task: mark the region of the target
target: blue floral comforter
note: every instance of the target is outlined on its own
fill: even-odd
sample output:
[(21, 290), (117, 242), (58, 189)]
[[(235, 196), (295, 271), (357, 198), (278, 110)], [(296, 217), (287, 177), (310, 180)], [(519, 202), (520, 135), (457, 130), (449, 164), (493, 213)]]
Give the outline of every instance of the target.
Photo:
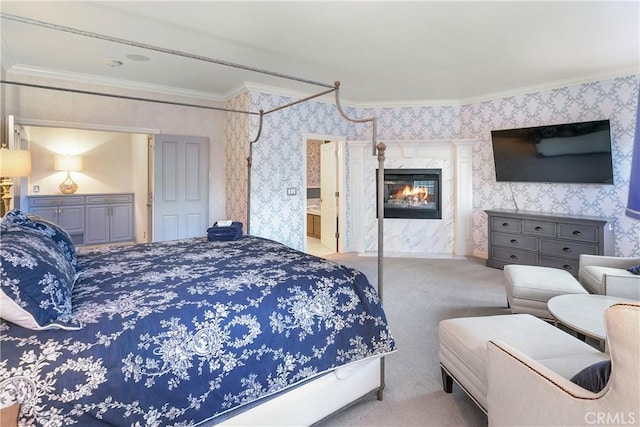
[(290, 249), (274, 241), (248, 236), (236, 241), (214, 242), (199, 238), (151, 244), (105, 248), (78, 255), (81, 274), (73, 289), (73, 315), (85, 325), (78, 331), (55, 330), (33, 331), (0, 320), (0, 400), (17, 399), (22, 402), (21, 425), (139, 425), (184, 426), (197, 424), (342, 365), (374, 355), (386, 354), (396, 348), (377, 294), (361, 272)]

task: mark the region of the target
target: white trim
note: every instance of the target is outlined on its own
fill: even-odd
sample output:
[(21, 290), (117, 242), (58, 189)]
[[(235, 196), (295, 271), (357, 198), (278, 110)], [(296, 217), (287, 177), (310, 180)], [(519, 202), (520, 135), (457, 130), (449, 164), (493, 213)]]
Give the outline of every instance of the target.
[(218, 102), (225, 102), (226, 100), (220, 94), (196, 90), (154, 84), (121, 79), (110, 78), (81, 73), (68, 72), (18, 64), (13, 66), (6, 71), (7, 76), (14, 74), (22, 76), (32, 76), (44, 78), (61, 79), (66, 81), (87, 83), (91, 84), (107, 86), (117, 88), (129, 89), (175, 96), (185, 97)]
[(15, 123), (24, 126), (63, 128), (90, 130), (112, 132), (132, 133), (143, 134), (157, 134), (161, 133), (160, 129), (152, 128), (144, 128), (121, 126), (101, 124), (60, 121), (39, 119), (34, 119), (19, 117), (15, 117)]
[(617, 78), (636, 76), (640, 75), (640, 71), (636, 68), (631, 68), (620, 70), (613, 72), (596, 74), (560, 80), (522, 87), (508, 90), (495, 92), (477, 96), (460, 99), (461, 105), (464, 105), (495, 100), (509, 97), (526, 95), (532, 93), (556, 89), (601, 81), (610, 80)]
[[(11, 74), (59, 79), (129, 89), (145, 91), (183, 97), (220, 102), (226, 102), (245, 92), (254, 91), (298, 99), (307, 97), (320, 91), (302, 91), (249, 82), (243, 83), (222, 94), (126, 80), (102, 77), (87, 74), (68, 72), (17, 64), (6, 70), (7, 77)], [(564, 79), (463, 98), (441, 99), (375, 101), (375, 102), (349, 100), (341, 98), (341, 103), (346, 107), (359, 108), (427, 107), (432, 106), (460, 106), (515, 96), (519, 96), (536, 92), (624, 77), (640, 75), (640, 71), (636, 68), (626, 68), (619, 70)], [(335, 96), (329, 94), (315, 99), (316, 101), (335, 104)]]
[(307, 223), (306, 209), (307, 169), (307, 158), (306, 153), (308, 140), (314, 140), (335, 141), (337, 146), (338, 154), (338, 186), (337, 190), (341, 196), (338, 199), (338, 231), (339, 235), (338, 242), (338, 253), (344, 253), (345, 249), (346, 231), (346, 196), (345, 192), (347, 187), (346, 184), (346, 137), (342, 136), (323, 134), (303, 133), (302, 137), (303, 141), (302, 147), (303, 169), (303, 181), (302, 181), (305, 200), (303, 204), (303, 230), (304, 252), (308, 250), (306, 237)]
[[(233, 88), (230, 92), (235, 94), (236, 97), (240, 92), (239, 91), (241, 87), (248, 91), (266, 93), (272, 95), (286, 97), (294, 99), (302, 99), (329, 89), (319, 87), (314, 91), (301, 91), (266, 85), (248, 82), (246, 82), (240, 87)], [(335, 95), (332, 93), (313, 99), (316, 101), (335, 105)]]

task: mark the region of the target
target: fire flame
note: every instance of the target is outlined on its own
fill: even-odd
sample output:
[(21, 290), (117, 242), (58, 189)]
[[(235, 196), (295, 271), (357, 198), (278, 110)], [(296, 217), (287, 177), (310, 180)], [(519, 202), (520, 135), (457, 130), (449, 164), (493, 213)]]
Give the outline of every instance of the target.
[(415, 188), (409, 185), (405, 185), (403, 189), (400, 190), (395, 193), (394, 198), (399, 199), (410, 199), (413, 201), (428, 201), (429, 195), (428, 189), (423, 187)]

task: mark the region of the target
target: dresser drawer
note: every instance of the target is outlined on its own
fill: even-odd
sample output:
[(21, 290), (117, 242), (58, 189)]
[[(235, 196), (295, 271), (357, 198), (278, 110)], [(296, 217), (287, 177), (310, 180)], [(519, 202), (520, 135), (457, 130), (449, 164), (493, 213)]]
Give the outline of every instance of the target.
[(538, 259), (537, 253), (529, 252), (521, 250), (508, 248), (496, 247), (491, 248), (491, 256), (496, 260), (511, 264), (537, 265)]
[(37, 207), (60, 206), (80, 205), (84, 204), (84, 196), (56, 196), (52, 197), (30, 197), (29, 202), (30, 207)]
[(101, 204), (124, 203), (129, 203), (133, 202), (133, 194), (107, 194), (105, 195), (92, 195), (86, 197), (86, 204)]
[(548, 239), (540, 239), (539, 244), (539, 249), (541, 253), (564, 256), (577, 259), (580, 254), (585, 254), (598, 255), (598, 249), (597, 245), (592, 245), (568, 241)]
[(527, 236), (521, 235), (516, 235), (505, 233), (493, 232), (491, 236), (493, 244), (498, 245), (511, 247), (519, 249), (523, 249), (536, 251), (538, 244), (538, 239), (534, 237)]
[(487, 226), (488, 244), (486, 265), (490, 267), (501, 268), (509, 264), (537, 265), (567, 270), (577, 277), (580, 254), (601, 255), (613, 255), (614, 241), (613, 219), (581, 216), (565, 216), (554, 214), (544, 214), (515, 210), (486, 210), (488, 217)]
[(519, 219), (500, 217), (491, 217), (491, 229), (493, 230), (506, 232), (517, 233), (521, 233), (521, 225), (522, 221)]
[(579, 261), (574, 259), (564, 259), (562, 258), (544, 255), (540, 255), (540, 265), (542, 266), (561, 269), (565, 270), (569, 272), (573, 275), (577, 276), (578, 272), (579, 265)]
[(552, 237), (556, 237), (556, 223), (541, 221), (524, 220), (522, 225), (523, 229), (523, 233), (528, 234), (541, 236)]
[(591, 226), (568, 224), (564, 224), (560, 223), (558, 226), (558, 237), (572, 240), (598, 243), (598, 228)]

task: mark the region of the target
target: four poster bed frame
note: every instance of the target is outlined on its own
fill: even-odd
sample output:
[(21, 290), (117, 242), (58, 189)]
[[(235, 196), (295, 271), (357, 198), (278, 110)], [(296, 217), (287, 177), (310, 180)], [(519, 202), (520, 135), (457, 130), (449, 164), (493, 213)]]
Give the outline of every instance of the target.
[[(372, 392), (377, 391), (377, 400), (382, 400), (385, 383), (385, 364), (384, 356), (367, 359), (338, 369), (326, 375), (320, 376), (292, 389), (246, 409), (237, 414), (233, 413), (221, 422), (218, 417), (210, 422), (219, 425), (265, 425), (282, 424), (283, 412), (289, 425), (308, 425), (316, 423), (359, 400)], [(231, 113), (259, 116), (257, 136), (249, 142), (249, 153), (247, 159), (247, 234), (250, 234), (251, 198), (251, 173), (253, 153), (253, 145), (259, 142), (265, 117), (275, 112), (335, 92), (335, 104), (338, 111), (343, 118), (351, 122), (364, 124), (371, 123), (372, 129), (371, 143), (372, 155), (377, 157), (377, 215), (378, 221), (377, 290), (381, 301), (383, 296), (383, 241), (384, 209), (383, 196), (385, 145), (381, 142), (377, 142), (377, 126), (376, 117), (358, 119), (349, 117), (341, 107), (339, 94), (340, 82), (329, 84), (322, 83), (202, 56), (131, 41), (0, 12), (0, 18), (83, 36), (165, 53), (234, 68), (323, 87), (323, 91), (269, 110), (256, 112), (120, 95), (32, 84), (15, 81), (1, 80), (2, 84), (99, 96), (216, 110)]]

